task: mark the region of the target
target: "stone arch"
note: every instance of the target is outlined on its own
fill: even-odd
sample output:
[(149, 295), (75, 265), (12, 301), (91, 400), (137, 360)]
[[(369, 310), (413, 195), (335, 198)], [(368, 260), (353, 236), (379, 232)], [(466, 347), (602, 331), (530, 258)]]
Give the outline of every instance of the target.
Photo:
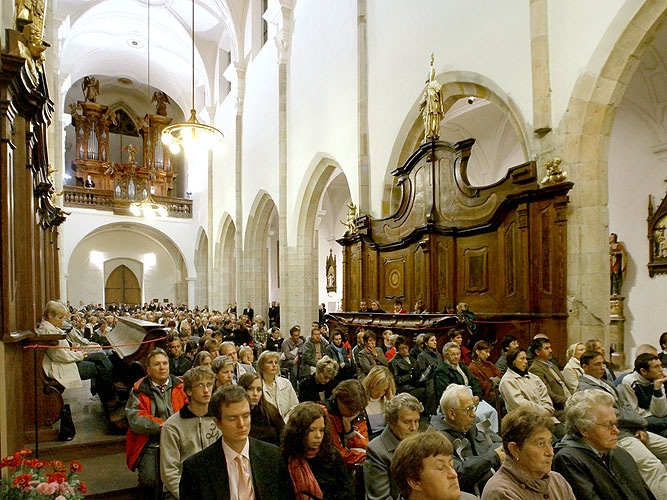
[(271, 196), (264, 190), (259, 190), (251, 207), (247, 220), (244, 243), (244, 278), (242, 282), (245, 295), (242, 302), (250, 301), (256, 314), (260, 315), (267, 321), (266, 312), (269, 306), (269, 261), (269, 229), (272, 218), (277, 217), (277, 208)]
[[(462, 71), (451, 71), (440, 74), (436, 77), (442, 88), (444, 100), (444, 109), (446, 113), (460, 98), (471, 96), (484, 99), (496, 105), (502, 112), (508, 116), (510, 124), (520, 142), (526, 162), (532, 157), (531, 141), (529, 131), (529, 127), (518, 106), (509, 95), (490, 79), (478, 73)], [(392, 150), (385, 173), (381, 207), (383, 216), (388, 216), (391, 205), (392, 197), (397, 191), (393, 189), (394, 185), (392, 171), (403, 164), (416, 149), (423, 139), (424, 133), (419, 107), (421, 99), (421, 93), (411, 107), (400, 129)]]
[(203, 227), (200, 226), (196, 240), (197, 244), (195, 248), (194, 262), (197, 275), (195, 283), (194, 292), (195, 305), (201, 308), (208, 305), (208, 269), (209, 265), (208, 258), (208, 237)]
[(225, 212), (222, 216), (219, 225), (220, 229), (215, 249), (215, 262), (213, 268), (213, 278), (214, 282), (212, 287), (215, 303), (219, 309), (224, 310), (228, 303), (233, 303), (236, 299), (236, 228), (233, 219), (229, 213)]
[(607, 345), (609, 340), (608, 225), (608, 177), (607, 172), (610, 136), (617, 108), (642, 57), (667, 19), (667, 0), (656, 2), (646, 2), (637, 10), (622, 9), (596, 49), (585, 71), (576, 82), (568, 103), (568, 107), (557, 130), (557, 149), (574, 183), (568, 208), (568, 267), (567, 271), (568, 305), (568, 342), (604, 336)]
[[(317, 319), (318, 298), (317, 289), (318, 285), (317, 258), (318, 253), (315, 232), (318, 215), (324, 193), (333, 179), (342, 175), (349, 192), (349, 183), (341, 166), (333, 157), (324, 153), (318, 153), (311, 162), (299, 190), (295, 205), (296, 209), (296, 246), (289, 246), (290, 257), (294, 251), (294, 258), (287, 259), (289, 268), (280, 271), (288, 280), (288, 288), (284, 295), (289, 296), (290, 300), (287, 304), (286, 316), (291, 324), (296, 322), (304, 326)], [(283, 316), (283, 309), (281, 305), (281, 319)]]

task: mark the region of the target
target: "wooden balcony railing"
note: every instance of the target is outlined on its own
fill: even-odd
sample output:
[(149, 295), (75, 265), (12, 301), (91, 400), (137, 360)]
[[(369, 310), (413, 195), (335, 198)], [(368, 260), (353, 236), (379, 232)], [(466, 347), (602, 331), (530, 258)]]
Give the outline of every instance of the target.
[[(129, 209), (130, 205), (134, 201), (126, 199), (115, 198), (113, 191), (109, 190), (93, 189), (71, 186), (64, 186), (63, 190), (64, 202), (64, 207), (80, 207), (112, 212), (117, 215), (132, 215)], [(192, 200), (177, 198), (157, 196), (153, 196), (153, 199), (167, 208), (169, 217), (182, 218), (192, 218)]]

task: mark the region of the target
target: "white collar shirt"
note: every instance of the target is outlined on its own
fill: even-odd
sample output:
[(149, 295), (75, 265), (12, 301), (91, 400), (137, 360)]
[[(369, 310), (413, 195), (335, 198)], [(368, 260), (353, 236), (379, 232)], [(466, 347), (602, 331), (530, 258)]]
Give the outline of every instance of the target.
[(246, 467), (250, 474), (251, 484), (253, 484), (252, 471), (249, 455), (249, 440), (246, 438), (246, 443), (241, 453), (238, 453), (226, 444), (223, 437), (221, 440), (222, 446), (226, 461), (228, 475), (230, 496), (230, 500), (254, 500), (254, 486), (252, 494), (251, 498), (243, 499), (239, 498), (238, 491), (238, 466), (236, 460), (237, 456), (241, 456), (241, 460), (245, 463)]

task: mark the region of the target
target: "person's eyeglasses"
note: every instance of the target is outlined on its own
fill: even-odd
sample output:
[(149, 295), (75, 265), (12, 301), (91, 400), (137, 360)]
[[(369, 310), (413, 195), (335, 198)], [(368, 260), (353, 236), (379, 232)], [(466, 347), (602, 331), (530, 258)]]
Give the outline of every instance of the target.
[(476, 404), (463, 408), (456, 408), (459, 410), (464, 412), (468, 414), (473, 414), (477, 408), (478, 405)]
[(602, 427), (605, 428), (610, 431), (615, 428), (618, 429), (617, 425), (617, 421), (613, 423), (605, 424), (596, 423), (594, 424)]
[(214, 384), (211, 382), (207, 383), (199, 383), (194, 385), (193, 387), (195, 388), (204, 389), (202, 388), (212, 389)]

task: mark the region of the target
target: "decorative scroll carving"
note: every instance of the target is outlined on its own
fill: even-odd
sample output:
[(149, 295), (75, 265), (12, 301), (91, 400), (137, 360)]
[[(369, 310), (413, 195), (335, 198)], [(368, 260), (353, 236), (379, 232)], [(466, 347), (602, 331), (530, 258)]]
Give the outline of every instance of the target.
[(648, 268), (650, 277), (654, 277), (657, 274), (667, 274), (667, 193), (654, 212), (653, 207), (652, 198), (649, 194), (648, 213), (648, 220), (649, 257)]

